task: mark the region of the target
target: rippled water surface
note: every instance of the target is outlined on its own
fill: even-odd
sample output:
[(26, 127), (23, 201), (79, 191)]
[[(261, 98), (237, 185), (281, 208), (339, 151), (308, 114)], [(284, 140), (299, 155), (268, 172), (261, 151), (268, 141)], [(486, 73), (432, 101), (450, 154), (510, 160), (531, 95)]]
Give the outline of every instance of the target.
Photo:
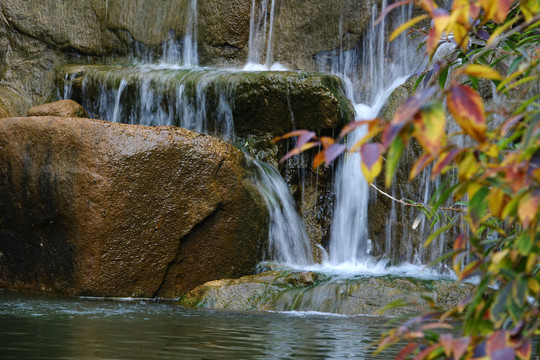
[[(312, 359), (357, 359), (372, 358), (373, 349), (368, 347), (388, 326), (385, 319), (370, 317), (347, 317), (308, 313), (236, 313), (230, 312), (189, 310), (173, 304), (148, 301), (115, 301), (28, 295), (0, 291), (0, 359), (287, 359), (291, 358)], [(379, 355), (379, 359), (388, 359), (392, 356), (388, 353)]]

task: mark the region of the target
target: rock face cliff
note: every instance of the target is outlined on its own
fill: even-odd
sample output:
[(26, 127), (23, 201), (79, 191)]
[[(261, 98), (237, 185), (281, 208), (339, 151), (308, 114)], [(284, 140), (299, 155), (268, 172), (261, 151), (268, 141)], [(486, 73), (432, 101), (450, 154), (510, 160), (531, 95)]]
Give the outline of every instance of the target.
[[(4, 0), (0, 5), (0, 89), (7, 89), (21, 97), (26, 108), (42, 103), (51, 92), (53, 66), (70, 61), (79, 60), (100, 62), (131, 59), (135, 57), (146, 60), (159, 58), (167, 44), (180, 43), (185, 34), (189, 16), (189, 0), (137, 0), (128, 2), (120, 0), (77, 0), (66, 2), (51, 0)], [(328, 52), (352, 48), (360, 43), (373, 11), (372, 5), (365, 1), (347, 0), (317, 0), (305, 1), (275, 0), (275, 17), (272, 41), (272, 62), (276, 61), (292, 69), (317, 70)], [(197, 37), (200, 64), (206, 66), (243, 66), (248, 58), (251, 14), (253, 3), (258, 12), (264, 4), (264, 0), (238, 0), (234, 1), (206, 0), (197, 3)], [(4, 115), (24, 115), (17, 106), (9, 105), (9, 111), (4, 110)], [(265, 49), (269, 36), (263, 37), (261, 41)], [(266, 0), (267, 6), (267, 18), (270, 12), (270, 2)], [(0, 93), (0, 98), (5, 98), (6, 94)]]
[(0, 253), (0, 287), (79, 295), (104, 296), (174, 297), (209, 280), (252, 274), (257, 261), (261, 257), (261, 244), (267, 236), (265, 203), (249, 180), (243, 155), (233, 147), (217, 139), (178, 128), (134, 126), (79, 118), (29, 117), (0, 119)]

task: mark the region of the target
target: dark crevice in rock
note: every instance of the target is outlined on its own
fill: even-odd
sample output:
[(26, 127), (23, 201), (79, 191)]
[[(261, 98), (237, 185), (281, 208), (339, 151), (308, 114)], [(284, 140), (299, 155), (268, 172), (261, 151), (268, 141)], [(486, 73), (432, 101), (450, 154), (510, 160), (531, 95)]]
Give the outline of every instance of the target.
[(175, 255), (172, 261), (168, 264), (164, 274), (161, 282), (156, 291), (153, 293), (152, 298), (158, 298), (170, 280), (171, 273), (171, 269), (179, 262), (180, 257), (185, 244), (191, 238), (193, 233), (196, 233), (199, 228), (204, 227), (206, 223), (216, 216), (222, 208), (222, 203), (218, 203), (214, 211), (213, 211), (191, 229), (190, 232), (180, 239), (178, 243), (178, 247)]

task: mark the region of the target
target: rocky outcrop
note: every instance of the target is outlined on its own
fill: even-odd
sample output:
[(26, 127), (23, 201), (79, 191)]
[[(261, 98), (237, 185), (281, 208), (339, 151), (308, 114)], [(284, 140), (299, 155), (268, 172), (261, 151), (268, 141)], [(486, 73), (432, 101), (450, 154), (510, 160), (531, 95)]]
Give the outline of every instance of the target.
[(88, 118), (89, 116), (88, 112), (79, 104), (72, 100), (60, 100), (58, 101), (37, 106), (32, 108), (27, 111), (27, 116), (31, 117), (34, 116), (48, 116), (65, 117), (69, 117)]
[(175, 297), (209, 280), (240, 276), (252, 273), (259, 255), (261, 241), (267, 236), (265, 205), (258, 192), (247, 179), (244, 157), (238, 150), (219, 140), (178, 128), (134, 126), (87, 119), (48, 117), (0, 119), (0, 266), (0, 287), (79, 295), (104, 296)]
[(196, 288), (180, 299), (180, 304), (191, 307), (234, 310), (313, 311), (350, 315), (377, 315), (390, 303), (401, 300), (408, 305), (383, 311), (385, 316), (394, 316), (415, 313), (421, 309), (426, 310), (428, 305), (421, 295), (432, 298), (436, 304), (444, 308), (454, 306), (474, 291), (475, 286), (470, 284), (459, 284), (450, 280), (426, 280), (388, 276), (382, 277), (357, 277), (352, 279), (334, 278), (324, 274), (312, 272), (294, 272), (281, 270), (264, 272), (258, 275), (247, 276), (239, 279), (212, 281)]
[[(59, 90), (68, 89), (67, 96), (80, 103), (95, 116), (109, 120), (116, 114), (122, 114), (116, 121), (157, 125), (162, 124), (192, 127), (196, 130), (224, 135), (224, 126), (233, 129), (238, 136), (265, 135), (280, 136), (296, 127), (315, 130), (330, 131), (347, 123), (354, 117), (354, 110), (345, 95), (341, 81), (336, 76), (311, 72), (247, 72), (212, 69), (161, 69), (132, 66), (67, 65), (59, 68), (56, 82)], [(226, 126), (223, 122), (231, 120), (232, 124)]]

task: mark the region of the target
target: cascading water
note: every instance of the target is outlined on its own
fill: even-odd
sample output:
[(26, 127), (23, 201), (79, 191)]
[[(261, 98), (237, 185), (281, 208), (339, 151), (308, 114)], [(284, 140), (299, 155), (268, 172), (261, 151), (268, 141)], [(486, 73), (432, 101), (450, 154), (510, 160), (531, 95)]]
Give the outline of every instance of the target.
[[(375, 118), (394, 89), (403, 83), (414, 70), (414, 64), (410, 59), (414, 58), (414, 50), (403, 35), (391, 45), (386, 40), (386, 19), (375, 27), (376, 6), (375, 4), (370, 28), (365, 38), (362, 58), (356, 50), (340, 52), (330, 61), (330, 71), (342, 77), (348, 89), (347, 93), (351, 101), (355, 104), (356, 120), (365, 120)], [(370, 256), (373, 246), (368, 238), (368, 207), (370, 190), (360, 170), (360, 154), (348, 154), (338, 169), (335, 185), (336, 199), (331, 234), (328, 259), (325, 266), (357, 266), (361, 263), (372, 263)], [(349, 148), (365, 135), (367, 129), (360, 127), (347, 137)], [(410, 17), (411, 7), (402, 7), (402, 11), (397, 21), (401, 23)], [(386, 239), (386, 257), (391, 258), (391, 239)], [(370, 83), (369, 91), (362, 90), (362, 83)], [(386, 1), (383, 1), (382, 7), (386, 7)], [(391, 57), (399, 61), (390, 61)], [(358, 68), (361, 62), (362, 68)], [(388, 227), (388, 233), (392, 228)]]
[(309, 240), (301, 219), (297, 212), (294, 201), (286, 184), (277, 170), (272, 166), (253, 159), (253, 163), (257, 171), (257, 184), (264, 197), (270, 214), (269, 222), (269, 258), (289, 265), (304, 266), (312, 264), (313, 260)]
[(268, 11), (269, 4), (269, 0), (253, 0), (251, 10), (248, 58), (244, 70), (283, 70), (284, 68), (279, 63), (273, 64), (273, 44), (274, 24), (276, 8), (276, 0), (270, 0), (270, 11)]

